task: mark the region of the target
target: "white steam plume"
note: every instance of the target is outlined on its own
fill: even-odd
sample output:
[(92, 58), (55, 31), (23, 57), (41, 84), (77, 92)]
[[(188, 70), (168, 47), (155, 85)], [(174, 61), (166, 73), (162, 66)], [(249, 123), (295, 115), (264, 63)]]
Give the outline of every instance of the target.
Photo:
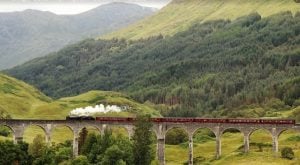
[(128, 109), (128, 107), (124, 106), (121, 107), (116, 105), (109, 105), (105, 106), (102, 104), (101, 104), (93, 107), (92, 106), (88, 106), (83, 108), (77, 108), (71, 111), (69, 115), (72, 116), (90, 116), (97, 113), (101, 113), (116, 112), (118, 113)]

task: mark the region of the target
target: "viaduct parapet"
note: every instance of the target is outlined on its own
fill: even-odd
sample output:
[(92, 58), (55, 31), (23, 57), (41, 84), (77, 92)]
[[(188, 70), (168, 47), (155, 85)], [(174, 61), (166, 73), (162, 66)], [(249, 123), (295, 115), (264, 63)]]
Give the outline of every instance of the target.
[[(193, 136), (197, 131), (198, 129), (207, 128), (211, 130), (215, 135), (216, 144), (215, 155), (217, 160), (221, 155), (221, 137), (224, 132), (228, 129), (237, 129), (243, 134), (244, 138), (244, 151), (246, 154), (249, 150), (250, 136), (254, 131), (258, 129), (262, 129), (266, 130), (271, 134), (272, 138), (273, 151), (278, 153), (278, 139), (281, 133), (287, 130), (295, 130), (300, 132), (300, 125), (294, 124), (260, 124), (238, 123), (194, 123), (185, 122), (187, 123), (175, 122), (153, 122), (153, 126), (152, 128), (157, 138), (157, 157), (161, 165), (165, 165), (165, 137), (167, 132), (173, 128), (182, 128), (187, 132), (189, 139), (188, 144), (189, 142), (189, 165), (193, 165)], [(113, 126), (117, 126), (124, 127), (127, 131), (130, 138), (134, 132), (134, 122), (103, 121), (99, 121), (89, 120), (85, 121), (69, 120), (0, 120), (0, 124), (8, 127), (12, 130), (13, 134), (13, 139), (15, 143), (23, 140), (24, 130), (28, 127), (32, 125), (38, 126), (44, 130), (45, 134), (46, 142), (51, 145), (51, 138), (52, 130), (56, 127), (60, 126), (64, 126), (69, 127), (72, 131), (74, 136), (73, 139), (73, 155), (76, 156), (78, 155), (78, 140), (79, 134), (82, 129), (86, 127), (94, 127), (98, 129), (100, 133), (103, 133), (104, 129)]]

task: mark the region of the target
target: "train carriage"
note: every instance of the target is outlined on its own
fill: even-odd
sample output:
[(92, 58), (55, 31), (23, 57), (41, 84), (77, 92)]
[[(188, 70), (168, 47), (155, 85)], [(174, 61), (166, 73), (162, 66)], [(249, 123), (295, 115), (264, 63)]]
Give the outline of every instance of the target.
[[(174, 118), (168, 117), (166, 118), (151, 118), (150, 121), (156, 123), (164, 122), (179, 123), (220, 123), (241, 124), (295, 124), (295, 120), (285, 119), (249, 119), (243, 118), (237, 119), (239, 118), (228, 118), (230, 119), (222, 118)], [(77, 120), (81, 121), (86, 120), (92, 120), (106, 122), (132, 122), (136, 121), (136, 118), (128, 117), (102, 117), (82, 116), (68, 116), (67, 115), (66, 120)]]

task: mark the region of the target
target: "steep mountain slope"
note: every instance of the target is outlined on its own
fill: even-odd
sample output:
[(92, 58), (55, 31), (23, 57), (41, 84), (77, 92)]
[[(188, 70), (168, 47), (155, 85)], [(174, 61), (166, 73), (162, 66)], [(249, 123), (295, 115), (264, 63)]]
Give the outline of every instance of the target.
[(107, 33), (118, 29), (124, 27), (153, 13), (153, 9), (132, 4), (120, 3), (114, 3), (110, 4), (104, 5), (81, 14), (68, 16), (58, 15), (48, 12), (44, 12), (32, 10), (27, 10), (23, 12), (0, 13), (0, 70), (6, 68), (12, 67), (34, 58), (44, 56), (50, 52), (55, 51), (66, 45), (87, 37), (93, 37)]
[(212, 0), (175, 0), (161, 10), (156, 14), (137, 23), (121, 30), (111, 33), (103, 38), (110, 38), (115, 37), (131, 39), (138, 39), (143, 37), (147, 37), (161, 34), (166, 35), (172, 35), (178, 32), (183, 31), (189, 28), (192, 24), (196, 23), (203, 22), (210, 20), (225, 19), (229, 19), (233, 20), (239, 17), (247, 15), (254, 12), (258, 12), (261, 16), (266, 17), (279, 12), (284, 11), (291, 11), (294, 13), (300, 10), (300, 3), (295, 3), (294, 0), (264, 0), (266, 1), (258, 0)]
[(189, 29), (170, 37), (159, 36), (137, 41), (114, 40), (86, 40), (82, 42), (68, 47), (53, 55), (37, 59), (8, 71), (9, 74), (35, 85), (48, 95), (56, 97), (75, 95), (94, 89), (109, 90), (118, 90), (125, 91), (141, 102), (150, 101), (156, 104), (164, 104), (172, 107), (165, 115), (180, 116), (228, 116), (232, 117), (241, 116), (251, 117), (270, 116), (275, 117), (278, 110), (285, 110), (299, 105), (300, 83), (299, 50), (300, 38), (300, 13), (295, 16), (290, 12), (283, 12), (263, 19), (256, 13), (238, 19), (234, 21), (222, 20), (208, 22), (201, 24), (195, 24)]
[(129, 106), (131, 108), (126, 112), (122, 113), (113, 115), (131, 115), (139, 113), (146, 113), (151, 114), (155, 116), (159, 116), (159, 113), (146, 105), (140, 104), (134, 101), (127, 96), (123, 94), (115, 92), (103, 91), (93, 91), (73, 97), (63, 98), (57, 100), (53, 100), (43, 94), (35, 88), (21, 81), (11, 77), (1, 74), (0, 75), (0, 109), (1, 117), (9, 116), (13, 118), (26, 118), (49, 119), (64, 119), (67, 114), (73, 109), (81, 107), (92, 106), (100, 104), (111, 105)]

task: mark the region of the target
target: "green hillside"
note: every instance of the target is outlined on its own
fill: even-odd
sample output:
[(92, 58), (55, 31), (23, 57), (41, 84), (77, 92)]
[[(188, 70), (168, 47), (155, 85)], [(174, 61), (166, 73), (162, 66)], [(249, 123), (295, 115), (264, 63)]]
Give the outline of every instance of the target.
[(136, 39), (162, 34), (165, 35), (172, 35), (178, 32), (186, 30), (194, 23), (204, 22), (210, 20), (225, 19), (229, 19), (233, 20), (239, 17), (247, 15), (254, 12), (258, 12), (262, 17), (266, 17), (283, 11), (291, 11), (294, 13), (300, 10), (300, 3), (295, 3), (294, 0), (225, 0), (174, 0), (172, 2), (156, 14), (137, 23), (121, 30), (112, 33), (108, 35), (104, 36), (104, 38), (110, 38), (115, 37), (119, 38)]
[(155, 116), (159, 116), (159, 113), (153, 109), (145, 105), (137, 103), (125, 95), (120, 93), (114, 92), (96, 91), (92, 91), (73, 97), (62, 98), (57, 100), (53, 100), (43, 94), (35, 88), (23, 82), (11, 77), (1, 74), (0, 75), (0, 111), (5, 115), (9, 115), (13, 118), (25, 118), (48, 119), (64, 119), (68, 114), (70, 110), (81, 107), (92, 106), (99, 104), (112, 105), (118, 105), (127, 106), (131, 107), (128, 112), (123, 112), (119, 114), (108, 114), (111, 115), (133, 115), (137, 113), (146, 113), (151, 114)]
[(33, 87), (23, 82), (11, 77), (1, 74), (0, 75), (0, 101), (1, 99), (0, 107), (0, 111), (5, 112), (3, 113), (9, 114), (13, 117), (19, 118), (30, 113), (33, 108), (34, 110), (37, 106), (50, 103), (52, 100)]
[(92, 90), (105, 90), (122, 91), (140, 102), (151, 102), (160, 106), (163, 115), (168, 116), (251, 117), (281, 117), (282, 111), (288, 111), (284, 117), (290, 116), (297, 117), (289, 111), (297, 108), (300, 104), (299, 98), (300, 90), (300, 63), (299, 58), (300, 30), (300, 13), (294, 15), (290, 12), (284, 12), (264, 18), (255, 13), (237, 19), (233, 21), (225, 20), (211, 21), (199, 24), (195, 24), (187, 30), (173, 36), (165, 37), (161, 36), (132, 41), (114, 39), (110, 40), (86, 40), (68, 47), (50, 56), (37, 59), (7, 71), (11, 75), (35, 85), (47, 95), (58, 98), (68, 96), (72, 96)]

